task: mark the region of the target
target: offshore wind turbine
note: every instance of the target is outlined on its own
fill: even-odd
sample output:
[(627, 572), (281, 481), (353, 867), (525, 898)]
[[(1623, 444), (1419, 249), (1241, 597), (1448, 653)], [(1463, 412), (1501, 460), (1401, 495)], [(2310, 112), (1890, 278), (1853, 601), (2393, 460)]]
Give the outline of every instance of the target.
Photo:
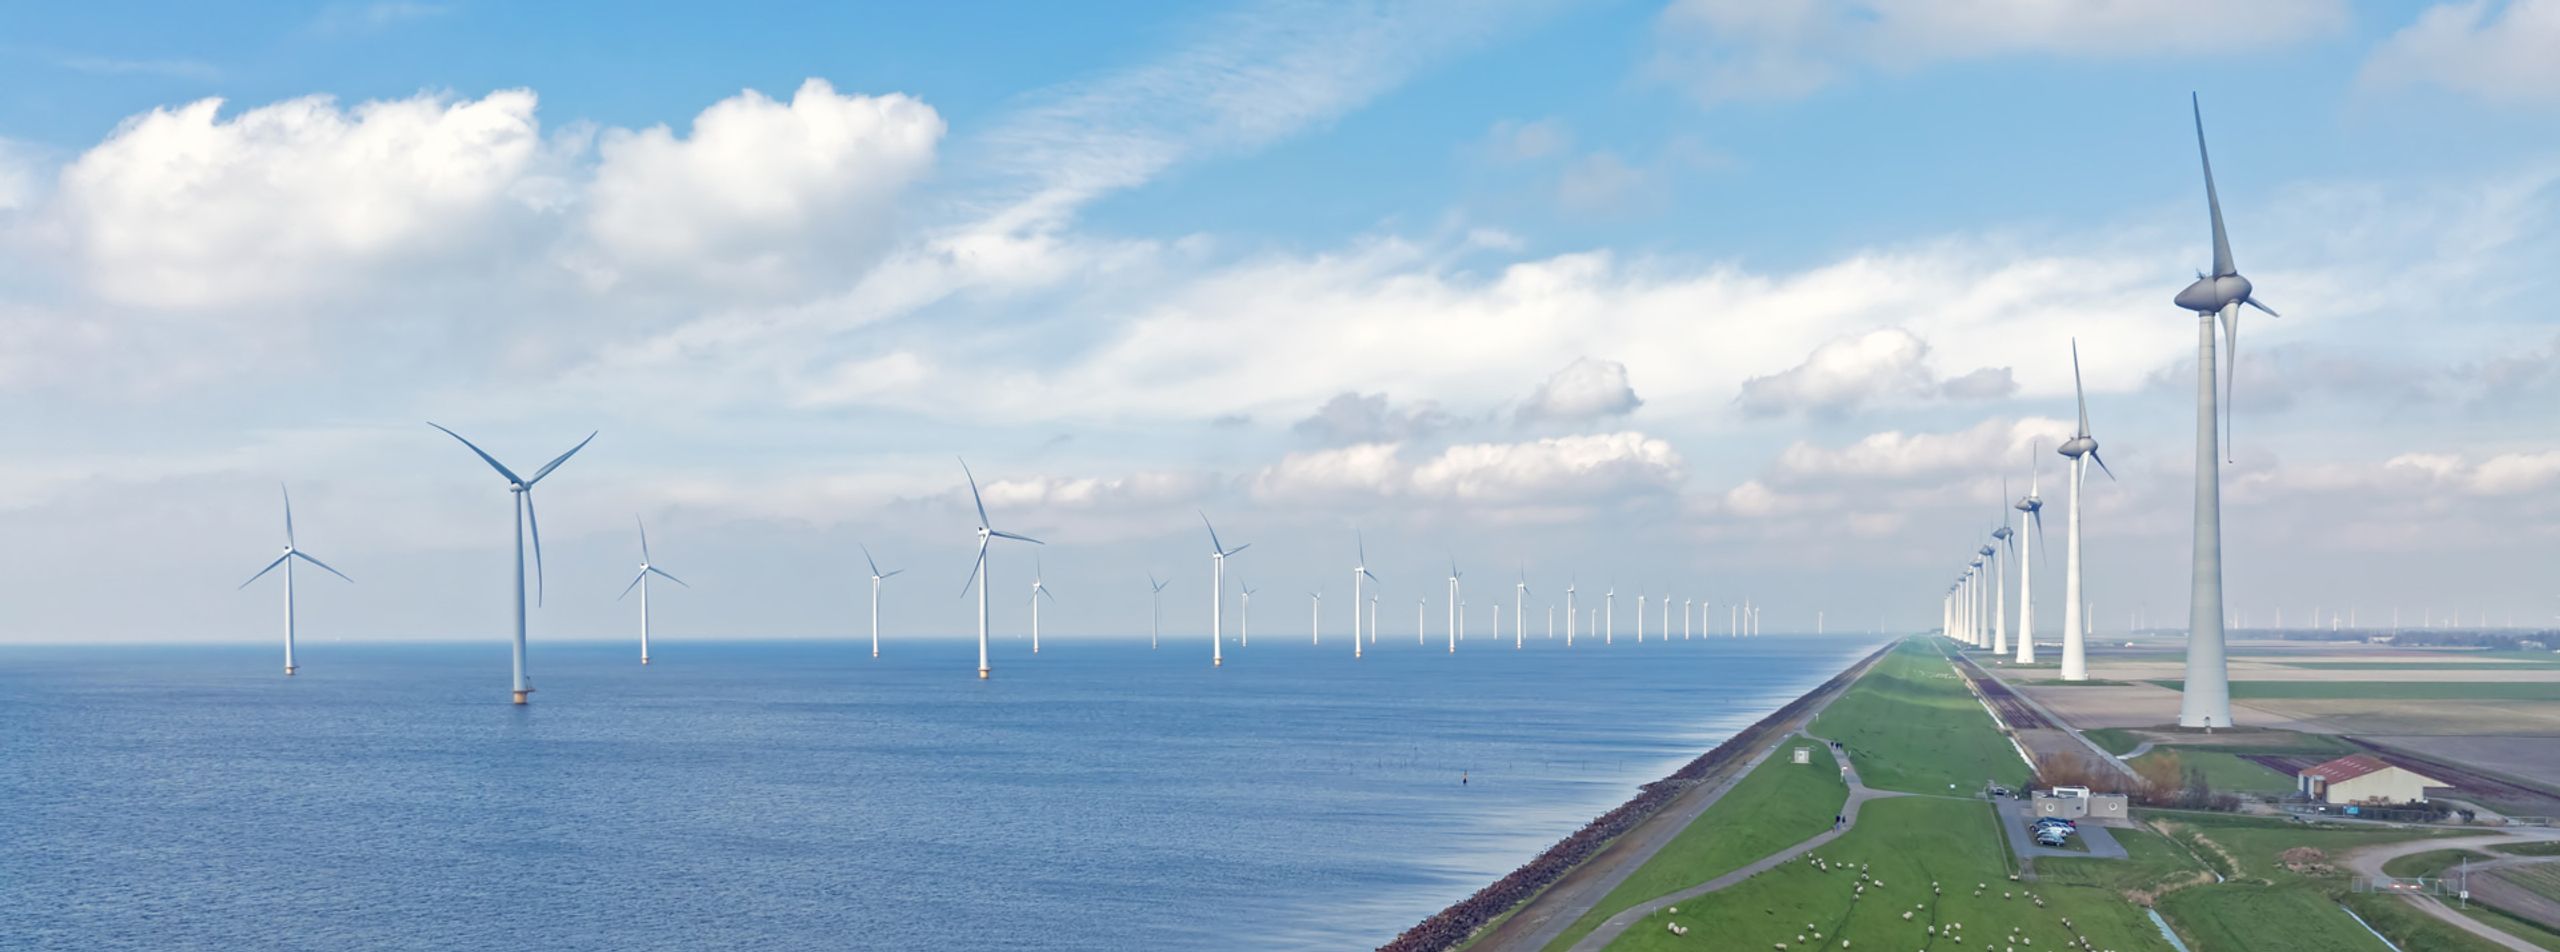
[(1039, 606), (1041, 598), (1046, 597), (1054, 604), (1054, 595), (1044, 587), (1044, 569), (1038, 556), (1035, 553), (1035, 576), (1031, 583), (1029, 595), (1032, 651), (1036, 656), (1040, 651)]
[(1571, 648), (1575, 641), (1578, 604), (1578, 592), (1575, 581), (1570, 576), (1568, 586), (1565, 591), (1566, 599), (1565, 609), (1566, 621), (1566, 647)]
[(1250, 542), (1232, 549), (1224, 548), (1207, 517), (1201, 512), (1201, 516), (1212, 541), (1213, 594), (1212, 603), (1213, 667), (1222, 666), (1223, 580), (1224, 565), (1228, 557), (1249, 548)]
[(1427, 596), (1417, 596), (1417, 646), (1420, 647), (1426, 644), (1427, 625), (1426, 621), (1427, 603)]
[(535, 602), (538, 606), (543, 595), (541, 550), (539, 541), (538, 522), (531, 495), (532, 488), (590, 442), (598, 433), (591, 431), (589, 436), (539, 469), (529, 478), (520, 477), (475, 445), (455, 432), (429, 421), (429, 425), (455, 438), (506, 479), (517, 510), (514, 585), (515, 627), (512, 655), (512, 701), (518, 705), (526, 704), (533, 689), (528, 679), (526, 663), (526, 606), (523, 565), (526, 534), (531, 533), (534, 558)]
[(903, 569), (891, 570), (884, 573), (868, 551), (866, 546), (861, 546), (870, 570), (871, 592), (871, 625), (872, 657), (877, 658), (879, 654), (879, 600), (881, 585), (886, 579), (902, 573)]
[(1613, 580), (1604, 595), (1604, 614), (1605, 618), (1604, 637), (1604, 646), (1614, 644), (1614, 584)]
[(294, 676), (297, 670), (295, 654), (296, 620), (292, 562), (297, 559), (308, 562), (352, 583), (343, 573), (300, 551), (297, 546), (290, 508), (289, 490), (285, 490), (280, 483), (280, 490), (283, 494), (284, 517), (287, 542), (282, 554), (238, 586), (235, 590), (242, 589), (279, 566), (285, 567), (285, 645), (284, 674)]
[(1381, 597), (1373, 592), (1368, 595), (1369, 603), (1369, 613), (1370, 643), (1374, 645), (1377, 627), (1377, 608)]
[(1320, 625), (1322, 592), (1321, 586), (1316, 590), (1310, 591), (1311, 605), (1311, 644), (1320, 645)]
[(2179, 720), (2180, 727), (2232, 727), (2223, 626), (2219, 478), (2224, 445), (2215, 420), (2216, 319), (2230, 351), (2230, 363), (2223, 367), (2223, 414), (2229, 414), (2229, 392), (2236, 374), (2236, 342), (2240, 307), (2245, 304), (2277, 317), (2277, 312), (2255, 299), (2253, 284), (2236, 269), (2212, 177), (2198, 97), (2190, 96), (2212, 227), (2212, 272), (2199, 277), (2175, 296), (2175, 304), (2198, 315), (2198, 364), (2197, 459), (2188, 653)]
[(1647, 595), (1640, 589), (1637, 598), (1637, 604), (1635, 614), (1635, 634), (1637, 643), (1642, 645), (1644, 638), (1644, 629), (1643, 625)]
[(1459, 585), (1462, 575), (1452, 558), (1449, 577), (1447, 581), (1448, 589), (1447, 601), (1448, 617), (1448, 651), (1454, 653), (1457, 640), (1460, 617), (1459, 599), (1460, 595)]
[(979, 519), (975, 532), (979, 543), (971, 576), (964, 584), (963, 596), (972, 582), (978, 586), (978, 677), (982, 680), (989, 678), (988, 623), (989, 584), (992, 580), (988, 573), (988, 551), (992, 538), (1002, 538), (1038, 544), (1045, 544), (1029, 537), (993, 528), (974, 478), (962, 460), (964, 475), (968, 482)]
[(1660, 636), (1658, 640), (1669, 641), (1668, 611), (1670, 604), (1670, 599), (1667, 594), (1660, 599)]
[(1515, 584), (1515, 609), (1514, 614), (1515, 650), (1523, 649), (1525, 640), (1525, 596), (1529, 593), (1525, 580), (1525, 565), (1521, 567), (1519, 577)]
[[(1365, 565), (1365, 536), (1355, 529), (1356, 562), (1352, 570), (1354, 585), (1354, 596), (1352, 604), (1352, 612), (1354, 623), (1353, 640), (1355, 648), (1355, 660), (1362, 657), (1360, 629), (1363, 600), (1363, 580), (1377, 580)], [(1370, 619), (1369, 643), (1374, 644), (1376, 634), (1374, 617)]]
[(2040, 445), (2031, 442), (2031, 491), (2015, 503), (2015, 508), (2025, 514), (2025, 520), (2035, 531), (2031, 537), (2022, 528), (2018, 535), (2021, 547), (2019, 559), (2021, 583), (2019, 602), (2020, 624), (2016, 664), (2035, 664), (2034, 638), (2035, 634), (2034, 591), (2032, 584), (2033, 546), (2035, 539), (2041, 536)]
[(1150, 571), (1148, 577), (1151, 587), (1152, 609), (1152, 621), (1150, 646), (1152, 651), (1159, 646), (1161, 627), (1161, 593), (1171, 580), (1157, 580)]
[(679, 585), (690, 588), (688, 584), (654, 565), (650, 555), (645, 532), (645, 526), (636, 515), (634, 524), (638, 529), (641, 551), (643, 557), (635, 577), (617, 597), (617, 601), (628, 596), (635, 586), (640, 592), (640, 661), (644, 666), (650, 663), (649, 647), (650, 619), (648, 577), (654, 575), (667, 578)]
[(1240, 645), (1249, 646), (1249, 630), (1250, 600), (1255, 591), (1249, 585), (1244, 585), (1240, 579), (1239, 585), (1241, 598), (1240, 611)]
[(2057, 453), (2070, 459), (2069, 492), (2067, 507), (2065, 599), (2065, 624), (2060, 677), (2067, 682), (2087, 680), (2085, 648), (2088, 614), (2082, 606), (2082, 555), (2081, 502), (2088, 463), (2095, 462), (2111, 481), (2115, 479), (2098, 454), (2098, 445), (2091, 432), (2074, 339), (2072, 346), (2075, 392), (2078, 403), (2078, 428), (2073, 439), (2058, 447)]

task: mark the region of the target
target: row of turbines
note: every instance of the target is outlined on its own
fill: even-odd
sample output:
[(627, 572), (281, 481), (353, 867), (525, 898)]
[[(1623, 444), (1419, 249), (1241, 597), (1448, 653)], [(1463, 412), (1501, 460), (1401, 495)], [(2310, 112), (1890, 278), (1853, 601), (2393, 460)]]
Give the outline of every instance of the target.
[[(2196, 448), (2192, 566), (2186, 666), (2179, 719), (2182, 728), (2231, 727), (2222, 576), (2219, 468), (2226, 459), (2240, 309), (2245, 305), (2278, 317), (2277, 312), (2254, 297), (2254, 286), (2236, 267), (2212, 174), (2198, 97), (2190, 96), (2211, 225), (2212, 267), (2175, 295), (2174, 304), (2198, 316)], [(2087, 463), (2098, 461), (2083, 394), (2077, 435), (2056, 450), (2071, 460), (2062, 679), (2072, 681), (2087, 679), (2081, 587), (2080, 495)], [(1996, 567), (1996, 547), (1983, 544), (1948, 595), (1946, 631), (1966, 644), (2005, 653), (1999, 577), (1986, 588), (1984, 566)], [(2019, 556), (2021, 635), (2017, 661), (2033, 662), (2031, 558)], [(2040, 528), (2041, 502), (2032, 491), (2015, 505)], [(2217, 323), (2226, 353), (2217, 365)], [(2005, 525), (1993, 537), (2004, 544), (2011, 535)], [(2076, 343), (2073, 355), (2076, 391), (2079, 387)]]
[[(531, 490), (595, 439), (594, 433), (525, 478), (460, 434), (430, 422), (474, 453), (503, 479), (514, 502), (512, 700), (525, 705), (533, 689), (527, 670), (527, 552), (532, 556), (531, 606), (540, 606), (545, 594), (538, 516)], [(978, 678), (990, 678), (990, 551), (996, 539), (1043, 545), (1041, 540), (996, 527), (966, 461), (961, 466), (977, 517), (975, 555), (961, 594), (976, 590)], [(285, 675), (297, 674), (294, 564), (304, 562), (350, 583), (353, 579), (298, 547), (288, 488), (283, 494), (286, 543), (283, 553), (240, 585), (241, 589), (279, 568), (283, 568)], [(1358, 660), (1374, 649), (1378, 639), (1377, 596), (1363, 589), (1379, 579), (1367, 566), (1364, 536), (1355, 533), (1356, 560), (1353, 566), (1352, 656)], [(1227, 561), (1250, 548), (1250, 543), (1227, 547), (1204, 511), (1200, 516), (1209, 537), (1212, 585), (1210, 638), (1212, 666), (1224, 666)], [(652, 577), (690, 588), (689, 584), (656, 563), (650, 551), (645, 524), (635, 518), (641, 556), (637, 571), (616, 600), (640, 593), (639, 663), (650, 664), (649, 600)], [(1597, 634), (1604, 644), (1615, 644), (1614, 584), (1579, 628), (1578, 584), (1569, 581), (1563, 591), (1566, 647)], [(884, 570), (865, 545), (861, 550), (869, 573), (871, 655), (880, 655), (879, 612), (883, 583), (905, 570)], [(1453, 559), (1447, 581), (1449, 652), (1466, 638), (1463, 574)], [(1681, 637), (1712, 636), (1711, 601), (1691, 598), (1681, 601)], [(1039, 611), (1042, 600), (1055, 601), (1037, 557), (1029, 591), (1031, 653), (1040, 653)], [(1728, 637), (1758, 636), (1762, 606), (1743, 601), (1728, 604)], [(1525, 647), (1527, 601), (1532, 595), (1524, 567), (1514, 585), (1513, 620), (1514, 648)], [(1149, 574), (1153, 606), (1152, 648), (1162, 642), (1162, 594), (1172, 581)], [(1256, 590), (1240, 582), (1239, 645), (1249, 645), (1250, 605)], [(1321, 646), (1323, 589), (1310, 590), (1312, 643)], [(1672, 597), (1660, 597), (1660, 640), (1670, 640)], [(1427, 598), (1417, 599), (1416, 644), (1425, 645)], [(1635, 641), (1642, 643), (1648, 595), (1637, 594)], [(1555, 638), (1555, 605), (1547, 604), (1546, 640)], [(1501, 629), (1501, 605), (1493, 606), (1492, 631), (1498, 639)], [(1362, 612), (1364, 595), (1367, 612), (1365, 639)]]

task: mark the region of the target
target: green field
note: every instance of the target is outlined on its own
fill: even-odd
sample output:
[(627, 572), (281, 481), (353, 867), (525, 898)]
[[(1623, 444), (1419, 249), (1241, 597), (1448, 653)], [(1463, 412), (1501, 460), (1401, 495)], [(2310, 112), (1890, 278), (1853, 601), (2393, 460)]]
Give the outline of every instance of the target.
[[(1782, 941), (1794, 949), (1839, 948), (1840, 939), (1854, 940), (1856, 948), (2061, 949), (2083, 935), (2105, 950), (2164, 950), (2170, 948), (2136, 905), (2126, 902), (2114, 888), (2061, 882), (2021, 883), (2008, 881), (2008, 858), (1988, 806), (1979, 801), (1913, 797), (1869, 802), (1855, 830), (1815, 852), (1831, 864), (1828, 872), (1800, 859), (1722, 891), (1679, 904), (1680, 913), (1659, 912), (1633, 927), (1610, 948), (1634, 950), (1770, 949)], [(1927, 927), (1962, 923), (1963, 943), (1932, 943)], [(1876, 881), (1862, 896), (1855, 892), (1861, 864)], [(1686, 937), (1667, 932), (1669, 921), (1692, 928)], [(2040, 909), (2026, 897), (2032, 891), (2047, 903)], [(2007, 941), (2013, 927), (2025, 941)], [(1823, 935), (1813, 940), (1807, 924)]]
[(2132, 730), (2123, 728), (2100, 728), (2082, 731), (2083, 736), (2103, 749), (2120, 756), (2129, 752), (2139, 746), (2143, 739)]
[(2467, 849), (2443, 849), (2405, 855), (2393, 859), (2385, 863), (2383, 870), (2386, 875), (2402, 878), (2436, 878), (2466, 860), (2477, 862), (2490, 858), (2485, 854)]
[(1989, 781), (2017, 787), (2030, 775), (2027, 766), (1941, 654), (1926, 641), (1911, 640), (1895, 648), (1818, 718), (1810, 732), (1844, 742), (1865, 784), (1881, 789), (1944, 794), (1951, 788), (1970, 793)]
[[(2231, 682), (2231, 699), (2458, 700), (2560, 700), (2560, 682), (2536, 682), (2250, 681)], [(2183, 680), (2165, 679), (2148, 683), (2182, 691)]]
[(2174, 750), (2183, 768), (2190, 770), (2201, 769), (2209, 785), (2216, 790), (2279, 797), (2297, 790), (2296, 778), (2287, 776), (2223, 750), (2199, 747), (2156, 748), (2131, 762), (2139, 765)]
[[(1546, 947), (1555, 950), (1568, 948), (1609, 916), (1641, 902), (1705, 882), (1829, 829), (1847, 796), (1847, 788), (1830, 757), (1817, 753), (1814, 764), (1796, 765), (1783, 755), (1768, 758), (1609, 894)], [(1798, 736), (1781, 745), (1819, 743)]]
[(2492, 847), (2497, 853), (2519, 856), (2539, 856), (2560, 855), (2560, 841), (2541, 841), (2509, 844)]
[[(2161, 898), (2158, 907), (2193, 948), (2261, 950), (2382, 949), (2382, 945), (2338, 908), (2353, 897), (2351, 875), (2342, 869), (2301, 874), (2285, 868), (2278, 858), (2290, 847), (2312, 847), (2324, 851), (2333, 863), (2347, 851), (2364, 845), (2451, 834), (2337, 825), (2314, 825), (2213, 814), (2164, 811), (2145, 815), (2169, 826), (2180, 843), (2212, 864), (2230, 881), (2180, 890)], [(2367, 920), (2405, 949), (2471, 950), (2495, 947), (2402, 908), (2378, 908)], [(2366, 895), (2398, 907), (2398, 901)]]
[(2351, 670), (2385, 672), (2400, 671), (2485, 670), (2523, 670), (2560, 665), (2560, 660), (2536, 659), (2537, 660), (2500, 662), (2488, 661), (2425, 661), (2401, 663), (2369, 662), (2284, 662), (2282, 666), (2312, 670)]

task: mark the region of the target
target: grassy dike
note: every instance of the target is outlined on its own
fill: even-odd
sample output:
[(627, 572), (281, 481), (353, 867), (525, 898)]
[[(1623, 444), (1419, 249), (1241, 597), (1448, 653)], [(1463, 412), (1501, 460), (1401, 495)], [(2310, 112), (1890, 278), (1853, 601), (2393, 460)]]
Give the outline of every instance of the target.
[[(2286, 868), (2283, 851), (2308, 845), (2335, 857), (2360, 846), (2443, 834), (2366, 826), (2315, 825), (2208, 813), (2139, 811), (2146, 827), (2117, 831), (2129, 859), (2040, 859), (2035, 880), (2011, 882), (2012, 861), (1992, 810), (1978, 798), (1946, 795), (1948, 783), (1968, 795), (1986, 779), (2021, 783), (2028, 772), (1929, 639), (1900, 644), (1818, 717), (1810, 732), (1844, 741), (1869, 785), (1921, 795), (1868, 802), (1854, 831), (1814, 852), (1825, 863), (1795, 861), (1639, 922), (1609, 947), (1618, 950), (1840, 948), (1997, 949), (2061, 949), (2086, 940), (2100, 950), (2169, 950), (2143, 907), (2154, 906), (2195, 952), (2383, 949), (2341, 906), (2353, 909), (2405, 950), (2484, 950), (2496, 947), (2434, 920), (2388, 896), (2354, 894), (2351, 874), (2329, 867)], [(1775, 835), (1782, 823), (1800, 823), (1808, 813), (1826, 822), (1838, 795), (1786, 790), (1785, 758), (1773, 757), (1681, 835), (1690, 850), (1669, 850), (1641, 869), (1552, 948), (1562, 948), (1613, 912), (1710, 878), (1811, 835)], [(1743, 847), (1741, 831), (1768, 826), (1777, 845)]]
[[(1827, 755), (1819, 755), (1813, 764), (1796, 765), (1783, 755), (1766, 759), (1661, 850), (1545, 948), (1564, 951), (1611, 916), (1640, 902), (1710, 880), (1827, 830), (1847, 798), (1847, 787)], [(1798, 736), (1780, 742), (1781, 748), (1793, 743), (1820, 746), (1817, 742)]]

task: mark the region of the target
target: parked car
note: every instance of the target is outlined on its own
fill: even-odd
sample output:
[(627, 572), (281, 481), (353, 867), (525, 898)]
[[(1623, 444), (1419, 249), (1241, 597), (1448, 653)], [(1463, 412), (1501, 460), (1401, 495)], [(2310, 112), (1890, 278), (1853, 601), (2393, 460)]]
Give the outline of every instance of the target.
[(2033, 826), (2038, 830), (2049, 828), (2058, 828), (2070, 831), (2076, 831), (2076, 821), (2065, 818), (2053, 817), (2045, 817), (2037, 820)]
[(2040, 845), (2052, 848), (2060, 848), (2067, 844), (2070, 834), (2065, 830), (2058, 828), (2046, 828), (2038, 832), (2035, 837), (2035, 841)]

